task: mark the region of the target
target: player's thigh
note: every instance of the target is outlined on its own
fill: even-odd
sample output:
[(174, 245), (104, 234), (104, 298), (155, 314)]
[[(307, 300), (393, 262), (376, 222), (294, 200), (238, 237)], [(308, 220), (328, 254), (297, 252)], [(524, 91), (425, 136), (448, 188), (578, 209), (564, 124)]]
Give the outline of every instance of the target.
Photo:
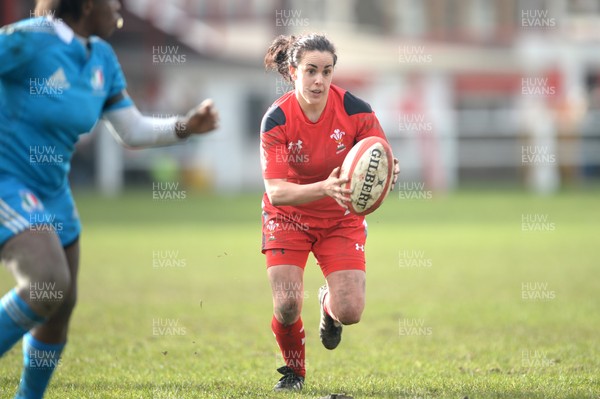
[(365, 304), (366, 271), (365, 254), (366, 232), (366, 224), (362, 218), (351, 218), (343, 221), (333, 228), (329, 229), (320, 239), (315, 246), (314, 252), (318, 262), (327, 281), (329, 289), (329, 304), (336, 317), (345, 324), (357, 323), (360, 318)]
[[(13, 177), (1, 177), (0, 185), (0, 258), (15, 277), (20, 295), (33, 298), (36, 293), (28, 294), (32, 290), (53, 290), (55, 296), (61, 296), (67, 293), (70, 285), (70, 274), (68, 264), (63, 248), (63, 240), (76, 238), (79, 233), (79, 223), (69, 191), (65, 190), (55, 197), (43, 202), (34, 192)], [(44, 292), (40, 292), (40, 300), (49, 296)]]
[(71, 278), (71, 295), (73, 303), (77, 297), (77, 285), (79, 272), (80, 256), (80, 243), (79, 239), (74, 240), (76, 241), (63, 248), (67, 261), (67, 263)]
[(366, 235), (366, 222), (361, 218), (350, 218), (342, 221), (334, 226), (329, 228), (323, 232), (313, 247), (313, 252), (322, 271), (326, 279), (331, 273), (346, 270), (359, 270), (364, 272), (366, 270), (365, 253)]
[(359, 317), (365, 307), (366, 289), (366, 275), (364, 271), (360, 270), (340, 270), (330, 273), (327, 277), (327, 285), (329, 288), (329, 303), (335, 311), (335, 315), (343, 319), (345, 315), (350, 318), (354, 318)]
[(300, 315), (304, 299), (303, 276), (304, 271), (314, 238), (304, 226), (296, 222), (294, 218), (280, 214), (271, 214), (263, 213), (262, 246), (262, 251), (266, 259), (267, 271), (272, 290), (274, 311), (276, 318), (284, 324), (290, 324), (296, 321)]
[(61, 343), (67, 341), (68, 330), (69, 322), (77, 301), (77, 281), (79, 266), (79, 239), (63, 249), (67, 259), (68, 267), (71, 278), (70, 288), (63, 302), (57, 310), (49, 317), (45, 323), (33, 329), (32, 332), (35, 338), (43, 342), (52, 343)]
[(58, 236), (63, 247), (67, 247), (78, 239), (81, 229), (79, 218), (69, 186), (52, 196), (41, 197), (32, 189), (15, 177), (0, 175), (0, 247), (11, 238), (23, 232), (28, 231), (42, 234), (46, 232), (52, 231)]
[(2, 261), (13, 275), (17, 283), (17, 291), (20, 296), (27, 301), (35, 312), (42, 316), (48, 316), (55, 312), (69, 294), (71, 283), (71, 278), (65, 254), (57, 234), (51, 231), (42, 232), (24, 231), (9, 239), (2, 247), (1, 257)]

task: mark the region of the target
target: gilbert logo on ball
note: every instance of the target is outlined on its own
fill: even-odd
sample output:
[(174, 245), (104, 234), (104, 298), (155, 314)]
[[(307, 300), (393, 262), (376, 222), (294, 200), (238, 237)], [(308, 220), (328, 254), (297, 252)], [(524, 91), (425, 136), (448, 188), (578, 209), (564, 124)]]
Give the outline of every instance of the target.
[(368, 137), (355, 144), (345, 158), (341, 168), (340, 177), (346, 177), (350, 180), (343, 186), (352, 190), (350, 197), (349, 211), (354, 214), (365, 215), (373, 212), (379, 207), (388, 194), (393, 177), (393, 156), (390, 146), (384, 139), (377, 137)]

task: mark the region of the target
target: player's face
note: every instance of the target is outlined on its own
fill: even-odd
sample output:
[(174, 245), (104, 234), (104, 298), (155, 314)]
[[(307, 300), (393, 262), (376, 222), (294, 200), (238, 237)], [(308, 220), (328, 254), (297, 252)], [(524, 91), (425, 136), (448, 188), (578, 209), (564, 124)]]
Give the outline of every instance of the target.
[(333, 60), (333, 55), (329, 52), (313, 51), (309, 51), (304, 53), (298, 67), (291, 70), (295, 85), (296, 95), (301, 104), (313, 106), (325, 105), (327, 99), (334, 69)]
[(109, 37), (114, 31), (121, 16), (119, 12), (121, 5), (119, 0), (95, 0), (93, 9), (90, 16), (90, 23), (92, 27), (92, 33), (104, 39)]

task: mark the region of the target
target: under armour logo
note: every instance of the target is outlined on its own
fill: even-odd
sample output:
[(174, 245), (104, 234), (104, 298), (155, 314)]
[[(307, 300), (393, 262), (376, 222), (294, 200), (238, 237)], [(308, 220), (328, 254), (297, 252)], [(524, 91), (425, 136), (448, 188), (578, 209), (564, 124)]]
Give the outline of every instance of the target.
[(359, 245), (357, 242), (355, 245), (357, 251), (359, 251), (359, 250), (363, 252), (364, 252), (364, 243), (363, 245)]
[(298, 153), (302, 150), (303, 146), (303, 142), (300, 140), (299, 139), (296, 143), (292, 142), (291, 141), (288, 145), (288, 151), (292, 152), (293, 153)]

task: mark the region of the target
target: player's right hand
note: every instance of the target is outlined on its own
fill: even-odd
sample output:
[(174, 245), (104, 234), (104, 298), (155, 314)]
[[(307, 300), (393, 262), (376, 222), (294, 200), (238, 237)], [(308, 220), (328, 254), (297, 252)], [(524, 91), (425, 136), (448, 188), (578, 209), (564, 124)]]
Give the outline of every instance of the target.
[(348, 182), (350, 180), (347, 178), (340, 178), (340, 167), (336, 167), (330, 174), (328, 178), (323, 181), (323, 189), (326, 195), (332, 197), (343, 209), (348, 209), (348, 205), (345, 203), (351, 201), (349, 196), (352, 192), (352, 190), (343, 188), (342, 185)]
[(204, 134), (218, 128), (219, 120), (219, 116), (218, 112), (214, 106), (213, 100), (208, 99), (203, 101), (200, 105), (190, 111), (182, 120), (178, 122), (176, 127), (177, 135), (181, 138), (186, 138), (193, 134)]

